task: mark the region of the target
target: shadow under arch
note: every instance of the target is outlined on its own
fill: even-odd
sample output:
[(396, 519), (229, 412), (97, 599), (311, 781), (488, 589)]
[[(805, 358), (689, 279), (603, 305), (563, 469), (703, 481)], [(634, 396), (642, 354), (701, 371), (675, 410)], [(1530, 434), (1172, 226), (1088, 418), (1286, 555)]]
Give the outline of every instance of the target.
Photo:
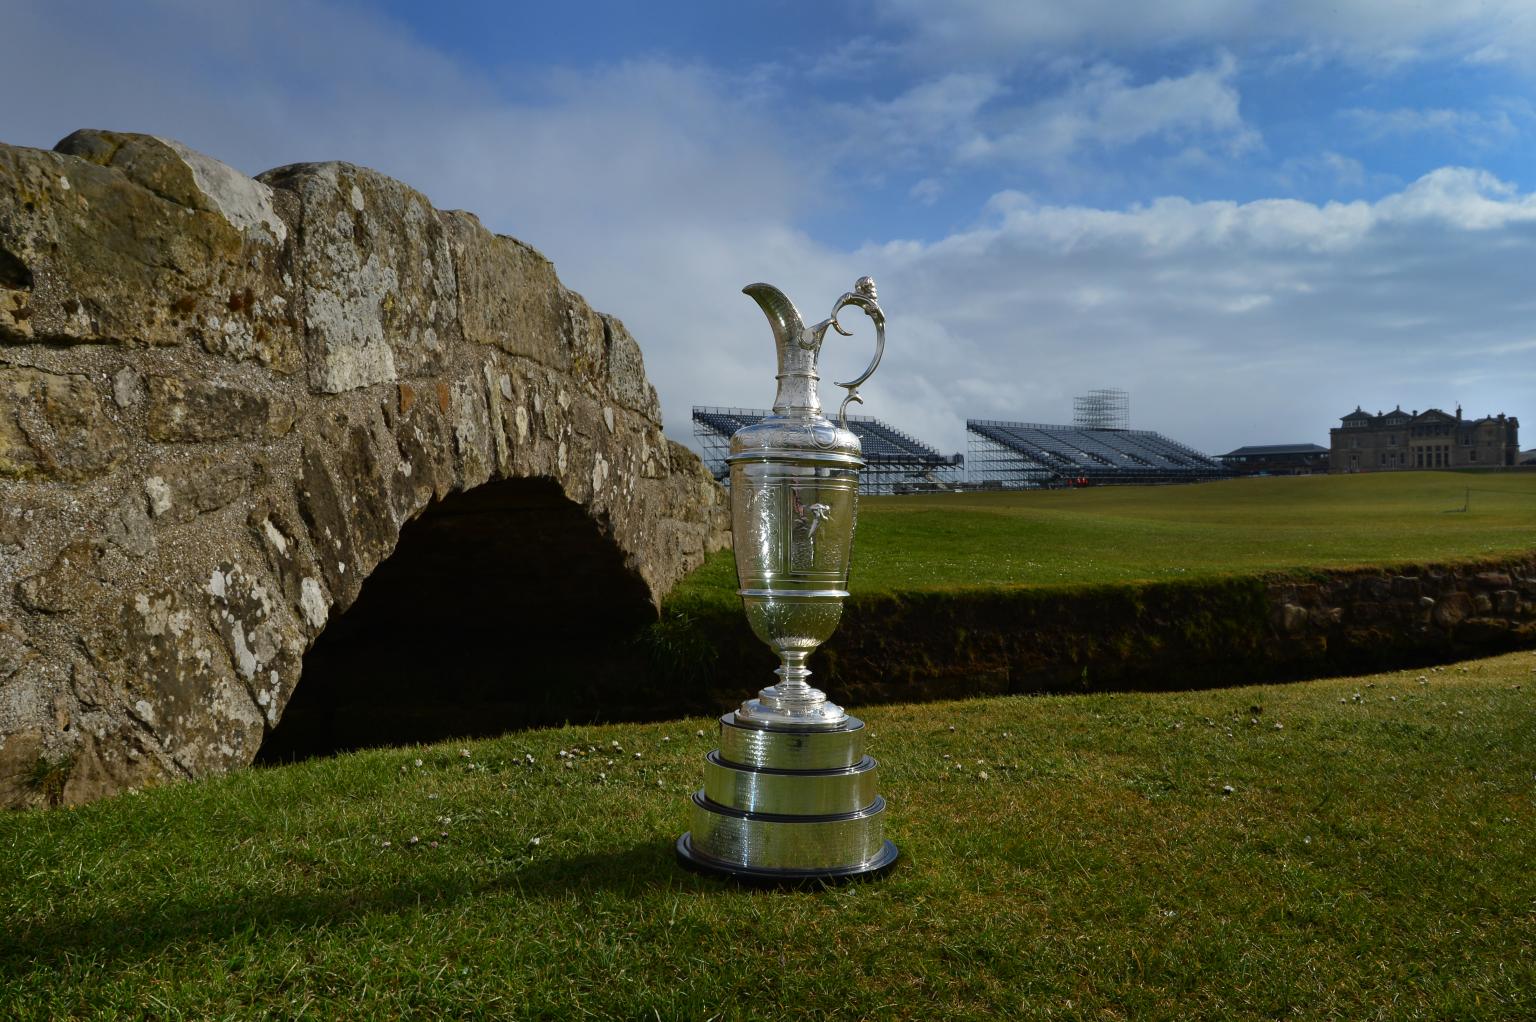
[(527, 726), (635, 718), (625, 683), (643, 667), (635, 634), (657, 617), (646, 586), (602, 527), (548, 477), (498, 480), (433, 503), (402, 528), (396, 549), (367, 577), (354, 604), (332, 618), (306, 655), (293, 696), (256, 756), (256, 764), (279, 763), (373, 746), (431, 742), (453, 737), (484, 737)]

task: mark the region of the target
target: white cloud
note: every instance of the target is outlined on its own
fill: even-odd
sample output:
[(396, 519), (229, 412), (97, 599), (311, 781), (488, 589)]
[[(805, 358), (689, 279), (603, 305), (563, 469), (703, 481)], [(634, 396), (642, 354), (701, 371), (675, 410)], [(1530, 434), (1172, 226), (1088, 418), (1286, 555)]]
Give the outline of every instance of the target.
[(1135, 426), (1157, 428), (1200, 446), (1224, 450), (1246, 443), (1323, 440), (1333, 419), (1356, 404), (1449, 404), (1470, 394), (1442, 392), (1447, 386), (1470, 387), (1476, 369), (1479, 404), (1518, 414), (1536, 374), (1523, 354), (1536, 299), (1520, 281), (1536, 259), (1536, 197), (1482, 172), (1446, 167), (1377, 202), (1311, 204), (1290, 200), (1195, 203), (1173, 197), (1123, 210), (1044, 205), (1013, 193), (994, 198), (988, 225), (927, 245), (899, 244), (868, 252), (891, 302), (893, 372), (904, 372), (908, 329), (943, 340), (955, 353), (948, 368), (920, 364), (915, 371), (944, 374), (950, 427), (934, 426), (949, 447), (960, 442), (959, 421), (969, 416), (1061, 421), (1070, 414), (1070, 396), (1094, 386), (1118, 384), (1132, 391)]
[(1491, 109), (1417, 108), (1403, 107), (1386, 110), (1363, 108), (1345, 109), (1339, 114), (1352, 128), (1371, 140), (1438, 135), (1477, 149), (1488, 149), (1508, 144), (1521, 136), (1525, 128), (1536, 121), (1536, 111), (1528, 101), (1508, 101)]
[(1130, 4), (1117, 0), (954, 0), (886, 0), (876, 8), (889, 21), (909, 31), (907, 53), (911, 60), (951, 60), (961, 55), (1010, 61), (1076, 46), (1150, 51), (1178, 45), (1207, 45), (1235, 40), (1376, 64), (1394, 65), (1425, 58), (1446, 57), (1482, 63), (1506, 62), (1530, 65), (1536, 61), (1536, 12), (1527, 0), (1439, 0), (1433, 3), (1404, 4), (1399, 0), (1292, 0), (1283, 4), (1259, 0), (1173, 0)]
[(1191, 137), (1215, 138), (1231, 153), (1241, 153), (1259, 144), (1258, 133), (1245, 124), (1239, 110), (1239, 95), (1232, 82), (1237, 62), (1229, 55), (1223, 55), (1214, 66), (1177, 77), (1164, 77), (1145, 84), (1133, 84), (1129, 71), (1109, 64), (1096, 64), (1066, 91), (1005, 116), (1006, 128), (992, 135), (979, 137), (960, 154), (974, 160), (1007, 158), (1017, 162), (1055, 162), (1073, 157), (1087, 149), (1103, 150), (1131, 145), (1152, 137), (1176, 142)]

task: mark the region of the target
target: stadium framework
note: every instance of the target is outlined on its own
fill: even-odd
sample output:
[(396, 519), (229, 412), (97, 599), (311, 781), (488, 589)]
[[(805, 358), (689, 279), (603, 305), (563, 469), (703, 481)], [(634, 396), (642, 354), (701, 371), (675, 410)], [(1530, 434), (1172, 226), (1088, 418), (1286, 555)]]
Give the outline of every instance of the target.
[(1188, 482), (1230, 477), (1233, 473), (1219, 461), (1153, 431), (1121, 429), (1098, 429), (1037, 423), (968, 419), (966, 425), (969, 440), (968, 467), (971, 485), (1008, 488), (1096, 484), (1138, 484)]
[[(963, 483), (965, 458), (962, 454), (943, 455), (935, 448), (873, 417), (848, 415), (848, 428), (860, 439), (866, 464), (860, 475), (860, 491), (867, 494), (888, 494), (952, 489)], [(692, 410), (693, 431), (706, 465), (716, 479), (728, 485), (729, 471), (726, 461), (731, 435), (742, 427), (752, 424), (771, 414), (768, 410), (695, 406)]]

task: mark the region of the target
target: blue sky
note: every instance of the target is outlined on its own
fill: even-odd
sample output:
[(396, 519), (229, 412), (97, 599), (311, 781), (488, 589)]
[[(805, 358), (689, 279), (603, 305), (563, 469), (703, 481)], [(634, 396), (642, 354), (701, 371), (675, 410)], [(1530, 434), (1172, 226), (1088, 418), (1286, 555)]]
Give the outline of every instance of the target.
[[(1130, 391), (1132, 421), (1217, 453), (1243, 444), (1326, 441), (1328, 427), (1354, 405), (1522, 413), (1536, 430), (1536, 180), (1536, 2), (1123, 2), (1119, 0), (680, 4), (151, 2), (132, 4), (13, 4), (1, 81), (13, 101), (0, 110), (0, 141), (46, 147), (79, 126), (145, 131), (176, 138), (252, 174), (290, 161), (344, 159), (378, 168), (545, 251), (568, 284), (625, 321), (640, 340), (672, 435), (687, 440), (690, 404), (764, 405), (773, 394), (767, 325), (739, 287), (767, 279), (815, 315), (860, 275), (874, 274), (890, 321), (888, 358), (865, 392), (867, 410), (951, 450), (963, 449), (966, 416), (1066, 422), (1073, 394), (1106, 385)], [(867, 333), (828, 352), (826, 377), (857, 370), (867, 358)]]

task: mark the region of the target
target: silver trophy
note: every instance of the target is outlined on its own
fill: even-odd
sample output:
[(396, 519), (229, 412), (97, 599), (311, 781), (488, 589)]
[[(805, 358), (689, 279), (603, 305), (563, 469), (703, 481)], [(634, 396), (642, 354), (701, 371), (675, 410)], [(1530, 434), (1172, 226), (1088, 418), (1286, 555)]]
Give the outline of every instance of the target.
[[(884, 800), (876, 792), (877, 761), (864, 754), (865, 726), (808, 683), (807, 657), (835, 631), (846, 596), (862, 459), (860, 440), (847, 428), (846, 409), (881, 362), (885, 324), (872, 277), (864, 277), (837, 300), (828, 318), (809, 327), (783, 292), (762, 282), (742, 289), (761, 306), (772, 326), (778, 356), (778, 388), (772, 415), (733, 434), (730, 446), (731, 505), (739, 590), (751, 628), (781, 658), (777, 682), (720, 719), (720, 747), (706, 756), (704, 787), (692, 796), (691, 829), (677, 841), (677, 854), (686, 865), (741, 878), (771, 881), (853, 877), (883, 872), (895, 863), (899, 850), (883, 837)], [(877, 350), (863, 374), (838, 386), (847, 390), (836, 425), (823, 416), (817, 389), (817, 357), (828, 328), (850, 337), (837, 318), (847, 305), (862, 309), (875, 324)]]

